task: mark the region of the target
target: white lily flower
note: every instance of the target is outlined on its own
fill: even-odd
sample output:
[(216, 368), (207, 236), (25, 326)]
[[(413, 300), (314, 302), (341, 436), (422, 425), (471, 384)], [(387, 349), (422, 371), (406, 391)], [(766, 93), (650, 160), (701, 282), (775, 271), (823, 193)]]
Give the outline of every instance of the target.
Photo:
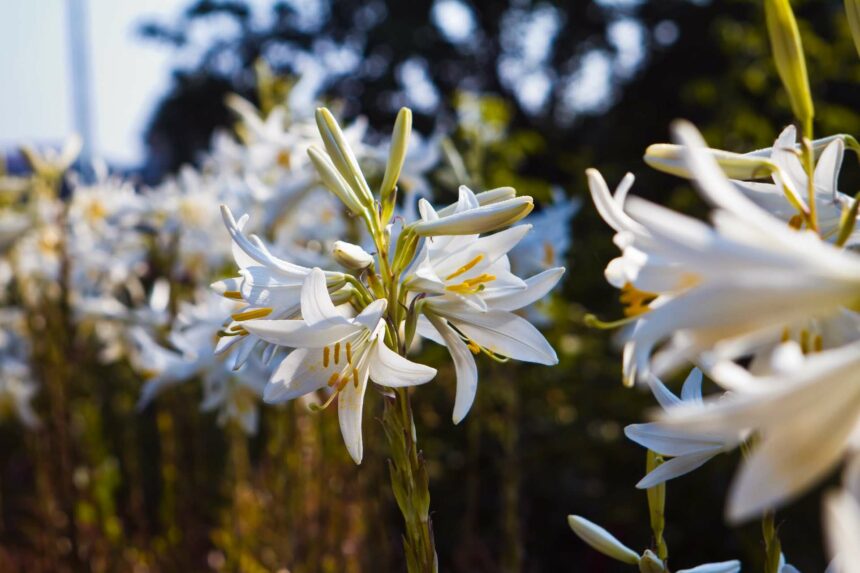
[(689, 288), (655, 306), (636, 323), (625, 348), (624, 367), (626, 380), (648, 375), (651, 352), (658, 343), (670, 338), (668, 343), (651, 361), (655, 374), (659, 375), (697, 357), (704, 366), (720, 359), (742, 356), (780, 337), (782, 330), (798, 321), (835, 316), (844, 307), (852, 308), (860, 298), (860, 256), (835, 248), (811, 233), (794, 231), (761, 209), (732, 186), (712, 158), (703, 149), (703, 142), (694, 127), (679, 123), (675, 132), (684, 145), (684, 156), (700, 190), (716, 207), (713, 227), (635, 197), (627, 199), (627, 209), (635, 223), (643, 228), (685, 275)]
[[(762, 183), (737, 181), (733, 182), (747, 197), (774, 216), (787, 222), (797, 217), (799, 211), (787, 200), (782, 184), (786, 185), (794, 200), (806, 208), (808, 179), (797, 151), (796, 128), (791, 124), (783, 130), (771, 149), (770, 160), (779, 170), (779, 174), (774, 177), (774, 183)], [(845, 149), (844, 142), (838, 138), (832, 140), (823, 150), (815, 167), (813, 181), (818, 222), (822, 235), (835, 239), (843, 210), (848, 209), (852, 201), (850, 197), (838, 191), (838, 178)]]
[[(737, 440), (729, 440), (719, 435), (693, 434), (686, 431), (663, 427), (657, 423), (629, 424), (625, 429), (625, 435), (631, 440), (646, 448), (662, 455), (671, 457), (648, 474), (636, 484), (636, 488), (647, 489), (691, 472), (700, 467), (718, 454), (732, 449), (737, 446)], [(691, 371), (684, 383), (680, 398), (676, 397), (657, 377), (652, 377), (649, 381), (653, 394), (662, 407), (668, 410), (685, 404), (693, 406), (702, 406), (702, 372), (696, 368)]]
[(292, 399), (328, 387), (338, 396), (338, 408), (341, 431), (348, 451), (356, 463), (361, 463), (363, 448), (361, 427), (363, 405), (368, 379), (380, 385), (390, 387), (403, 387), (426, 383), (435, 376), (437, 370), (405, 359), (386, 346), (384, 339), (386, 325), (383, 316), (386, 306), (386, 300), (376, 300), (354, 318), (348, 318), (335, 307), (328, 292), (325, 274), (319, 269), (314, 269), (304, 281), (301, 291), (301, 320), (251, 320), (243, 324), (246, 329), (269, 343), (294, 349), (275, 370), (264, 392), (265, 402), (276, 403)]
[(732, 521), (742, 521), (779, 506), (800, 494), (828, 474), (856, 442), (860, 419), (860, 342), (811, 355), (798, 363), (799, 351), (797, 345), (791, 344), (776, 358), (784, 363), (773, 377), (754, 377), (741, 367), (729, 362), (717, 364), (712, 370), (714, 381), (738, 391), (716, 402), (706, 401), (708, 408), (681, 406), (670, 409), (663, 415), (661, 423), (668, 429), (721, 436), (728, 440), (740, 440), (748, 430), (760, 435), (760, 442), (743, 464), (729, 494), (727, 514)]
[(860, 537), (860, 456), (855, 455), (845, 470), (842, 489), (828, 494), (825, 499), (824, 506), (824, 521), (827, 541), (829, 552), (839, 573), (860, 573), (860, 545), (858, 541)]
[[(242, 232), (247, 219), (247, 215), (237, 222), (228, 207), (222, 206), (221, 211), (225, 225), (233, 242), (233, 256), (240, 269), (240, 276), (213, 283), (212, 288), (227, 299), (246, 301), (247, 307), (232, 315), (232, 322), (226, 326), (216, 348), (216, 353), (222, 353), (240, 343), (236, 365), (240, 366), (250, 354), (257, 342), (257, 338), (248, 338), (243, 328), (245, 321), (265, 317), (272, 319), (294, 318), (300, 310), (302, 285), (311, 272), (310, 268), (290, 263), (271, 254), (262, 241), (255, 236), (247, 236)], [(343, 282), (343, 273), (327, 273), (328, 282), (335, 286)]]
[[(504, 360), (508, 358), (553, 366), (558, 362), (557, 355), (543, 336), (530, 322), (514, 313), (542, 298), (557, 284), (564, 272), (564, 267), (551, 268), (525, 281), (511, 273), (507, 254), (530, 230), (530, 225), (521, 225), (483, 237), (476, 234), (427, 238), (412, 265), (404, 274), (403, 283), (407, 289), (422, 293), (421, 301), (423, 316), (418, 323), (419, 334), (447, 347), (454, 361), (457, 378), (457, 387), (453, 417), (454, 423), (461, 422), (471, 407), (477, 391), (477, 368), (473, 355), (483, 352), (495, 358)], [(461, 188), (460, 205), (464, 210), (476, 203), (475, 197), (467, 188)], [(422, 208), (426, 219), (433, 219), (434, 210), (426, 203)]]

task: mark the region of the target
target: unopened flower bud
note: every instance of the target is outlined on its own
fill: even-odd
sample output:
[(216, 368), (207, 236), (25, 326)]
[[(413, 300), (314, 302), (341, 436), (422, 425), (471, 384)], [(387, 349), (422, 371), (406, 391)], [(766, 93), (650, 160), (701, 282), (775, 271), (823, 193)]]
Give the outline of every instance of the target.
[(845, 0), (845, 4), (846, 14), (850, 30), (855, 46), (855, 47), (860, 55), (860, 0)]
[(339, 171), (343, 179), (359, 199), (361, 204), (367, 206), (373, 205), (373, 197), (355, 156), (336, 120), (329, 110), (325, 108), (317, 108), (315, 116), (317, 125), (326, 149), (334, 167)]
[[(706, 149), (712, 155), (729, 179), (747, 180), (762, 179), (770, 177), (776, 167), (768, 158), (754, 155), (746, 155), (714, 149)], [(692, 175), (682, 158), (682, 147), (674, 144), (653, 144), (647, 148), (644, 157), (645, 162), (654, 169), (677, 176), (692, 179)]]
[(405, 161), (412, 127), (412, 111), (404, 107), (398, 113), (392, 135), (391, 145), (383, 179), (380, 189), (380, 196), (384, 212), (382, 221), (388, 221), (394, 208), (395, 188)]
[[(480, 206), (488, 205), (506, 200), (516, 198), (516, 190), (512, 187), (507, 186), (493, 189), (475, 194), (475, 198)], [(454, 213), (458, 204), (455, 203), (439, 210), (437, 213), (440, 217), (448, 216)]]
[(640, 558), (638, 554), (623, 544), (605, 529), (582, 517), (571, 514), (568, 518), (568, 524), (578, 537), (594, 549), (612, 558), (624, 563), (631, 564), (639, 564)]
[(513, 224), (522, 219), (533, 210), (533, 198), (529, 196), (522, 196), (509, 199), (442, 217), (431, 221), (423, 221), (416, 224), (414, 228), (416, 234), (420, 236), (463, 235), (487, 233)]
[(794, 115), (804, 127), (804, 135), (809, 137), (814, 113), (802, 44), (796, 20), (788, 0), (764, 0), (766, 22), (777, 70), (788, 95)]
[(308, 150), (308, 154), (324, 185), (340, 199), (347, 207), (351, 211), (357, 215), (363, 214), (365, 210), (355, 193), (351, 187), (337, 170), (328, 155), (312, 146)]
[(335, 241), (333, 249), (333, 257), (339, 264), (348, 269), (358, 271), (362, 270), (370, 266), (373, 262), (373, 256), (357, 245), (342, 241)]

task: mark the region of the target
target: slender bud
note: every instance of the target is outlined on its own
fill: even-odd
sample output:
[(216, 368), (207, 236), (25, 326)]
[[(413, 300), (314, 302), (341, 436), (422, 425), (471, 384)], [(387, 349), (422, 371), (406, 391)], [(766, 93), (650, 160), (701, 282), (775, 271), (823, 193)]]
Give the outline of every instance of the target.
[[(516, 198), (516, 192), (514, 188), (506, 186), (485, 191), (476, 194), (475, 197), (479, 205), (484, 206), (510, 199)], [(437, 213), (440, 217), (448, 216), (454, 213), (458, 203), (454, 203), (439, 210)]]
[(850, 30), (855, 46), (855, 47), (860, 55), (860, 0), (845, 0), (845, 9)]
[(362, 215), (365, 210), (351, 186), (347, 184), (343, 177), (334, 166), (329, 156), (313, 146), (308, 149), (308, 154), (312, 162), (325, 186), (341, 200), (347, 207), (351, 211), (357, 215)]
[(605, 529), (582, 517), (571, 514), (568, 518), (568, 524), (578, 537), (594, 549), (608, 556), (621, 562), (634, 565), (639, 563), (640, 559), (638, 554), (623, 544)]
[(347, 183), (353, 190), (364, 206), (373, 206), (373, 197), (355, 156), (337, 122), (328, 109), (324, 108), (318, 108), (315, 115), (317, 125), (327, 151), (334, 165)]
[[(768, 178), (776, 170), (776, 166), (765, 157), (750, 154), (746, 155), (715, 149), (708, 149), (707, 152), (711, 154), (728, 177), (732, 179), (746, 180), (763, 179)], [(644, 157), (645, 162), (654, 169), (677, 176), (692, 179), (692, 175), (682, 158), (682, 146), (673, 144), (653, 144), (647, 148)]]
[(809, 85), (802, 43), (796, 20), (788, 0), (765, 0), (765, 16), (777, 70), (789, 97), (794, 115), (804, 128), (804, 136), (811, 138), (811, 129), (814, 111)]
[(414, 225), (414, 232), (420, 236), (461, 235), (487, 233), (514, 224), (529, 214), (533, 208), (533, 199), (529, 196), (522, 196), (441, 217), (431, 221), (423, 221)]
[(373, 256), (368, 253), (358, 245), (342, 241), (335, 241), (333, 248), (333, 257), (339, 264), (348, 269), (358, 271), (365, 269), (373, 263)]
[(410, 109), (404, 107), (399, 111), (394, 126), (388, 160), (379, 193), (383, 207), (383, 221), (388, 221), (393, 210), (396, 197), (395, 190), (406, 156), (412, 124), (412, 113)]

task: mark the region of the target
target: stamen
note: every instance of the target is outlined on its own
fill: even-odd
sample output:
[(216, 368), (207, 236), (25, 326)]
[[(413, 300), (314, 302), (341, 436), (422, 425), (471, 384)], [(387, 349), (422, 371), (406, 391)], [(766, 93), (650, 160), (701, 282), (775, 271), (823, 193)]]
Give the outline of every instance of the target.
[(323, 362), (324, 368), (328, 368), (329, 364), (330, 356), (330, 349), (327, 345), (323, 350)]
[(265, 307), (263, 308), (253, 309), (249, 310), (239, 313), (231, 315), (232, 319), (236, 321), (241, 321), (262, 318), (271, 314), (273, 308)]
[(477, 355), (481, 353), (481, 348), (477, 343), (470, 339), (469, 338), (466, 342), (469, 349), (474, 355)]
[(480, 262), (483, 260), (484, 256), (483, 254), (479, 254), (474, 258), (470, 261), (446, 277), (445, 278), (446, 281), (457, 277), (467, 272), (476, 266)]
[(230, 332), (223, 330), (219, 330), (217, 333), (217, 337), (225, 337), (242, 336), (248, 333), (241, 326), (239, 331), (234, 332)]
[(340, 342), (335, 343), (334, 352), (334, 363), (337, 364), (339, 363), (340, 351)]
[(647, 312), (650, 310), (649, 305), (653, 300), (657, 298), (657, 294), (639, 290), (630, 283), (626, 283), (622, 288), (619, 298), (620, 302), (625, 306), (624, 313), (626, 317), (631, 317), (638, 316)]
[(813, 351), (816, 352), (821, 352), (823, 349), (823, 339), (821, 335), (816, 335), (814, 338), (813, 347)]
[(789, 227), (795, 230), (799, 230), (802, 226), (804, 220), (803, 216), (798, 214), (791, 217), (788, 223)]
[(226, 291), (221, 295), (227, 298), (237, 300), (243, 300), (243, 298), (240, 292), (238, 291)]
[(352, 370), (353, 383), (355, 388), (358, 388), (359, 384), (358, 370), (354, 367)]
[(352, 366), (352, 353), (351, 344), (350, 342), (346, 342), (345, 346), (346, 350), (347, 363)]
[(484, 284), (495, 280), (497, 276), (485, 273), (473, 278), (465, 280), (459, 284), (446, 286), (446, 290), (447, 290), (461, 294), (474, 294), (483, 290)]
[(327, 382), (327, 385), (330, 387), (334, 386), (338, 381), (340, 377), (338, 373), (333, 373)]

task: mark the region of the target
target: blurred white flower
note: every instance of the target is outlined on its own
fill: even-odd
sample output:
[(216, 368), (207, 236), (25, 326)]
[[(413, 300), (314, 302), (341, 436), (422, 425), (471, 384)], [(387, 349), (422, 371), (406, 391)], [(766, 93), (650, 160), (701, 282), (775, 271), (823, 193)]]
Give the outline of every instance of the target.
[(788, 343), (775, 357), (774, 375), (766, 377), (754, 377), (746, 370), (732, 362), (721, 362), (712, 369), (712, 378), (723, 386), (736, 389), (734, 393), (716, 402), (706, 401), (707, 407), (682, 405), (668, 410), (660, 423), (670, 430), (718, 436), (737, 442), (749, 432), (756, 432), (758, 442), (738, 473), (729, 495), (727, 514), (732, 521), (742, 521), (779, 506), (800, 494), (826, 476), (843, 458), (850, 449), (857, 447), (858, 425), (860, 421), (860, 342), (803, 357), (796, 343)]
[[(637, 488), (646, 489), (660, 484), (693, 471), (720, 453), (733, 449), (737, 446), (739, 438), (732, 440), (719, 435), (697, 434), (671, 428), (665, 428), (657, 423), (629, 424), (625, 429), (625, 434), (629, 439), (654, 452), (671, 458), (658, 466), (637, 483)], [(656, 377), (650, 377), (649, 384), (654, 395), (663, 408), (670, 410), (683, 404), (703, 407), (702, 394), (702, 372), (698, 369), (693, 369), (684, 383), (680, 398), (676, 396)]]
[[(860, 284), (860, 256), (835, 248), (811, 233), (794, 231), (752, 203), (730, 184), (711, 156), (703, 151), (703, 142), (694, 127), (679, 123), (675, 132), (684, 145), (683, 154), (700, 190), (717, 207), (712, 215), (714, 227), (637, 198), (627, 198), (627, 209), (633, 216), (635, 224), (651, 237), (679, 276), (684, 276), (688, 288), (679, 294), (651, 303), (649, 311), (642, 315), (630, 333), (624, 354), (625, 379), (631, 382), (635, 376), (645, 379), (651, 367), (658, 376), (694, 359), (706, 367), (718, 360), (747, 355), (781, 337), (785, 328), (803, 320), (832, 317), (857, 303)], [(668, 342), (652, 360), (651, 355), (656, 345), (668, 338)]]
[(839, 573), (860, 573), (860, 507), (860, 456), (855, 454), (847, 466), (843, 478), (843, 486), (840, 490), (827, 494), (824, 504), (825, 511), (824, 522), (829, 552)]

